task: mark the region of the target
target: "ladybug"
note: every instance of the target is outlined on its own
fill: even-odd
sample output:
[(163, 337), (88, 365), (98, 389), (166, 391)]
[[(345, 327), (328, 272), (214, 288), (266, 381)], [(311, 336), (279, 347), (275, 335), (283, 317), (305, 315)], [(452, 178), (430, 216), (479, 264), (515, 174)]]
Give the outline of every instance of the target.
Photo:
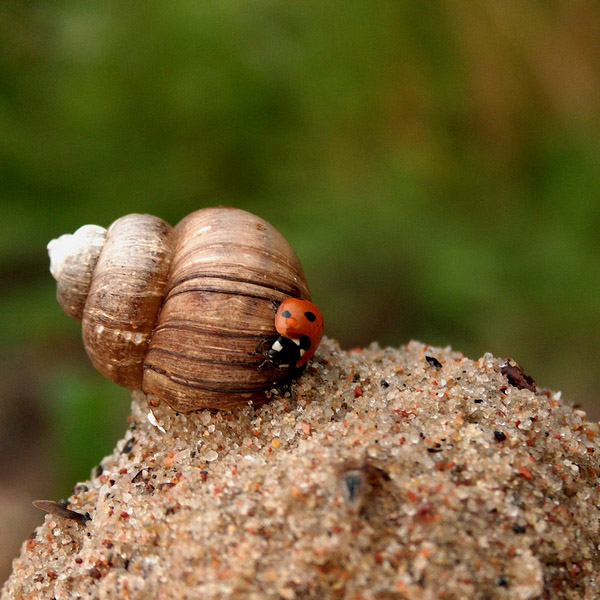
[(286, 369), (292, 367), (298, 368), (304, 366), (316, 351), (322, 336), (324, 326), (322, 314), (316, 306), (307, 300), (292, 297), (284, 300), (279, 306), (275, 315), (275, 328), (280, 335), (273, 342), (270, 348), (264, 352), (266, 359), (280, 369)]

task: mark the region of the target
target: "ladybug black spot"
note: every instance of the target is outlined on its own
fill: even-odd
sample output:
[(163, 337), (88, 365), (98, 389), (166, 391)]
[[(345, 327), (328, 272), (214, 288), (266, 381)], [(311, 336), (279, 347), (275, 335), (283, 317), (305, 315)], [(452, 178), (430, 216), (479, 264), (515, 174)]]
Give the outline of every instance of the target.
[(310, 348), (311, 346), (311, 341), (309, 337), (307, 336), (302, 336), (300, 339), (300, 343), (299, 345), (302, 350), (306, 350)]
[(281, 316), (287, 319), (288, 318), (290, 318), (292, 316), (289, 310), (286, 310), (282, 312)]
[(316, 320), (316, 316), (313, 312), (309, 311), (305, 311), (304, 315), (308, 321), (313, 322)]

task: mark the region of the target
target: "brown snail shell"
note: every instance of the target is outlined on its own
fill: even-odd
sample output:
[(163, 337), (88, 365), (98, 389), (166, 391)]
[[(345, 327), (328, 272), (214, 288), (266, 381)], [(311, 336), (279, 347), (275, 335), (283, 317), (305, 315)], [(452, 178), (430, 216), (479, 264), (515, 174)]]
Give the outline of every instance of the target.
[[(201, 209), (187, 216), (173, 229), (161, 219), (147, 215), (133, 214), (118, 219), (109, 228), (100, 252), (102, 233), (95, 232), (90, 248), (84, 249), (85, 243), (74, 239), (80, 231), (50, 242), (51, 269), (57, 280), (57, 298), (67, 314), (82, 320), (84, 345), (93, 363), (99, 371), (120, 385), (158, 396), (176, 411), (186, 412), (203, 408), (229, 409), (267, 400), (265, 393), (291, 374), (264, 362), (264, 358), (255, 351), (262, 340), (276, 337), (273, 305), (290, 296), (311, 300), (308, 284), (297, 256), (285, 238), (265, 220), (243, 210), (220, 207)], [(79, 262), (80, 279), (73, 275)]]

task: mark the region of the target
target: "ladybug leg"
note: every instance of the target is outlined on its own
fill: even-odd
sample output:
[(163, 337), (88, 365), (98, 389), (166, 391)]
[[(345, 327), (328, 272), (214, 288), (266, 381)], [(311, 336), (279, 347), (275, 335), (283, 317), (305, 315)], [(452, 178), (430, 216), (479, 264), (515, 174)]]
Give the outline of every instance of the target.
[(277, 302), (274, 300), (270, 300), (269, 305), (275, 314), (276, 313), (278, 309), (281, 302)]
[(276, 338), (262, 338), (257, 344), (254, 351), (249, 355), (265, 355), (271, 348)]
[(273, 344), (276, 340), (276, 338), (263, 338), (258, 342), (254, 351), (249, 356), (254, 356), (259, 355), (263, 357), (263, 361), (258, 365), (257, 370), (261, 371), (266, 367), (270, 365), (273, 366), (273, 362), (269, 355), (269, 353), (272, 348)]

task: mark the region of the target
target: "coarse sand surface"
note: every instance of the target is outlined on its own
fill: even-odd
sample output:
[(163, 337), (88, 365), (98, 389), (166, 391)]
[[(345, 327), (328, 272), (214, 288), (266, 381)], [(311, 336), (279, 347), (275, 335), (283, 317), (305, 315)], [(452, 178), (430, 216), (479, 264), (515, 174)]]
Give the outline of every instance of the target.
[(405, 600), (600, 599), (599, 424), (588, 423), (584, 412), (566, 405), (558, 394), (535, 384), (516, 363), (488, 355), (474, 361), (454, 351), (412, 342), (396, 350), (373, 345), (361, 351), (343, 352), (334, 341), (325, 339), (303, 376), (286, 391), (275, 392), (270, 403), (233, 412), (199, 411), (183, 416), (134, 392), (128, 430), (115, 449), (69, 497), (69, 511), (53, 510), (24, 544), (0, 600), (129, 599), (300, 599)]

